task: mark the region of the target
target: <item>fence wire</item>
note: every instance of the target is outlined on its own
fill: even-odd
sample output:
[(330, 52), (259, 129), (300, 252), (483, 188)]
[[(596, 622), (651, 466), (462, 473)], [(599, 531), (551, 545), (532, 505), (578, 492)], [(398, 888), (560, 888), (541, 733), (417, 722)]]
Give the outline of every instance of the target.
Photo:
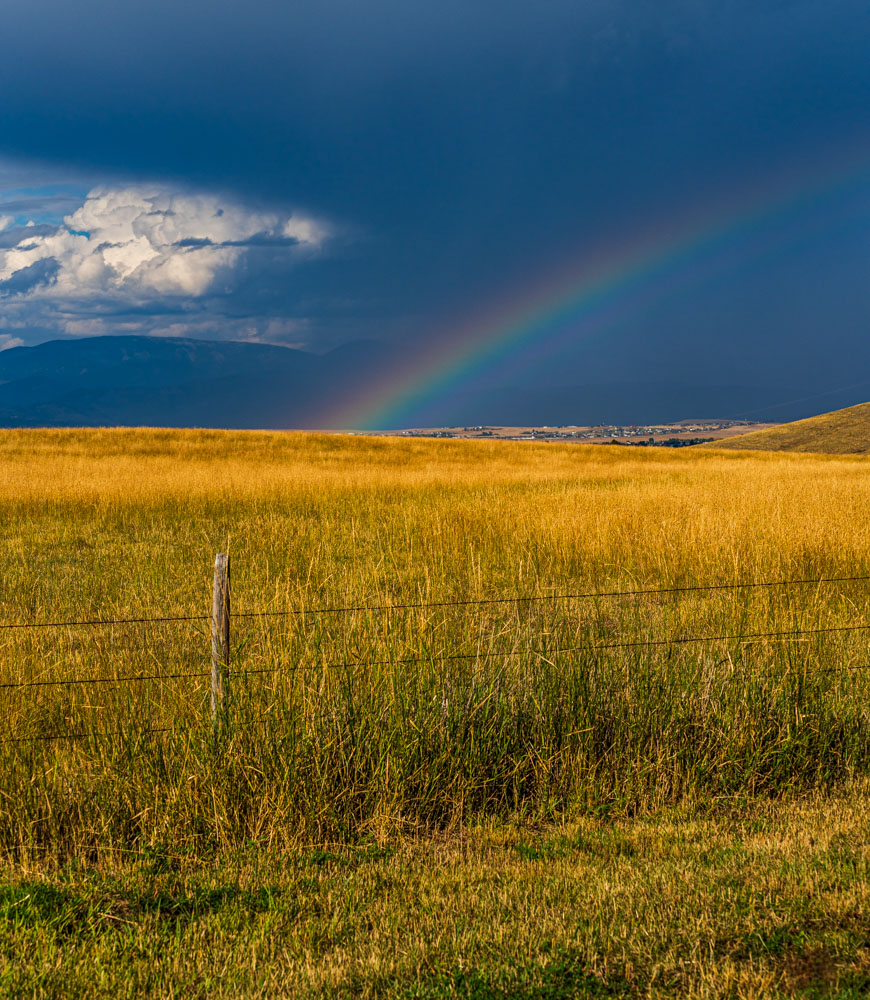
[[(784, 630), (768, 632), (723, 634), (708, 636), (685, 636), (611, 643), (594, 643), (538, 649), (532, 648), (436, 654), (420, 657), (398, 657), (374, 660), (351, 660), (321, 664), (319, 669), (326, 670), (381, 666), (414, 664), (496, 658), (500, 657), (509, 658), (527, 655), (544, 657), (560, 653), (575, 652), (593, 653), (600, 650), (658, 647), (721, 641), (735, 641), (744, 642), (770, 638), (788, 641), (805, 636), (870, 630), (870, 624), (808, 629)], [(0, 689), (121, 683), (211, 676), (209, 671), (129, 675), (118, 677), (98, 677), (68, 678), (0, 683)], [(240, 676), (246, 674), (281, 673), (282, 667), (227, 671), (228, 676)]]
[[(679, 587), (652, 588), (612, 591), (597, 591), (544, 595), (525, 595), (506, 597), (376, 605), (355, 605), (306, 609), (262, 610), (230, 613), (230, 618), (299, 617), (319, 615), (402, 610), (420, 610), (449, 607), (463, 607), (544, 602), (551, 601), (603, 599), (746, 589), (814, 585), (870, 581), (870, 575), (741, 582), (730, 584), (714, 584)], [(71, 627), (94, 627), (133, 624), (168, 623), (211, 620), (211, 614), (148, 617), (89, 619), (61, 621), (0, 623), (0, 629), (8, 630)]]
[[(307, 609), (268, 610), (231, 613), (231, 618), (244, 619), (290, 617), (532, 603), (552, 601), (606, 599), (746, 589), (820, 585), (870, 581), (870, 575), (765, 581), (555, 594), (374, 605), (365, 604)], [(794, 641), (807, 636), (870, 630), (870, 623), (805, 629), (790, 629), (765, 632), (678, 636), (654, 639), (592, 643), (536, 649), (532, 648), (434, 654), (423, 656), (365, 660), (352, 660), (312, 665), (312, 669), (330, 670), (471, 660), (528, 656), (547, 657), (568, 652), (594, 654), (602, 650), (651, 648), (724, 641), (751, 642), (758, 640)], [(208, 677), (211, 671), (183, 671), (177, 672), (136, 674), (108, 677), (77, 677), (0, 683), (0, 689), (12, 689), (119, 684)], [(85, 619), (66, 621), (0, 623), (0, 630), (18, 630), (211, 621), (211, 614)], [(120, 730), (104, 732), (90, 731), (10, 738), (0, 743), (36, 742), (175, 732), (168, 727), (130, 731)], [(287, 667), (275, 667), (227, 670), (228, 677), (288, 673)], [(826, 674), (870, 669), (870, 663), (820, 670)], [(304, 668), (296, 666), (288, 672), (295, 672)]]
[[(150, 727), (145, 729), (133, 730), (93, 731), (80, 731), (72, 733), (59, 733), (44, 735), (21, 737), (14, 737), (0, 740), (0, 745), (17, 743), (50, 742), (79, 739), (101, 739), (116, 736), (131, 736), (138, 738), (142, 736), (160, 733), (174, 733), (182, 731), (174, 727)], [(825, 669), (818, 672), (826, 675), (835, 674), (848, 674), (854, 671), (870, 669), (870, 663)], [(276, 672), (279, 668), (246, 670), (235, 672), (234, 677), (243, 674), (259, 674)]]

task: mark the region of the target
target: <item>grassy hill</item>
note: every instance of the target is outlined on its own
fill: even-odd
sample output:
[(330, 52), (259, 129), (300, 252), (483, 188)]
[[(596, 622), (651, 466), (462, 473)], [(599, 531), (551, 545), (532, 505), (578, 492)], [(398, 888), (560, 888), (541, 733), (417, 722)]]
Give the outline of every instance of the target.
[(847, 408), (721, 441), (710, 447), (747, 450), (810, 452), (834, 454), (862, 454), (870, 452), (870, 403), (864, 403)]

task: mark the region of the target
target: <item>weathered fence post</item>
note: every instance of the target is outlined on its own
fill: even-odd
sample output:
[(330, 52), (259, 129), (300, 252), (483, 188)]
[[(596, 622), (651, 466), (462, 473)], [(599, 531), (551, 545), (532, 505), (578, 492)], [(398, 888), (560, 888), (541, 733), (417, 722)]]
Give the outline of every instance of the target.
[(227, 681), (226, 674), (229, 665), (230, 649), (230, 571), (228, 554), (217, 554), (215, 559), (211, 624), (212, 656), (211, 679), (211, 716), (214, 721), (218, 721), (225, 709), (225, 701), (227, 693)]

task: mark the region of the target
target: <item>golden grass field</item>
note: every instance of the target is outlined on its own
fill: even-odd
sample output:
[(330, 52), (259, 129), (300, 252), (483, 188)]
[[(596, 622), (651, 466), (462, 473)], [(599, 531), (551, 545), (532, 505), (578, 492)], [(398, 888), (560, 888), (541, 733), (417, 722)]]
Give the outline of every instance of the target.
[[(863, 996), (870, 987), (867, 842), (870, 697), (868, 582), (449, 606), (445, 602), (870, 575), (870, 464), (861, 457), (204, 431), (42, 430), (0, 433), (0, 622), (7, 624), (208, 614), (214, 553), (231, 553), (234, 612), (295, 612), (276, 617), (234, 619), (228, 718), (216, 731), (207, 718), (208, 677), (209, 661), (208, 621), (0, 630), (3, 789), (0, 798), (0, 986), (9, 996), (666, 997)], [(727, 636), (708, 643), (653, 644), (698, 636)], [(47, 685), (81, 677), (122, 683)]]

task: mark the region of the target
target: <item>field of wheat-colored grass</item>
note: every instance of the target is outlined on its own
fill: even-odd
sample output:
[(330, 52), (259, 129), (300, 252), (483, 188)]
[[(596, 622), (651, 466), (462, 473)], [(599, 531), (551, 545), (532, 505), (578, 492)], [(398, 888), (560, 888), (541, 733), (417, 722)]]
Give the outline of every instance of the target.
[[(1, 631), (0, 683), (33, 685), (0, 689), (10, 741), (0, 750), (14, 794), (0, 809), (0, 846), (68, 851), (109, 841), (128, 846), (155, 840), (228, 845), (253, 839), (271, 844), (395, 831), (451, 828), (479, 815), (633, 812), (686, 801), (803, 790), (849, 780), (870, 762), (868, 639), (868, 582), (453, 606), (440, 603), (870, 574), (870, 464), (857, 460), (796, 456), (729, 457), (711, 452), (629, 452), (616, 448), (188, 431), (21, 431), (0, 437), (3, 581), (0, 622), (15, 623), (208, 614), (211, 564), (216, 550), (232, 554), (234, 612), (309, 612), (233, 620), (230, 719), (216, 750), (206, 714), (207, 677), (210, 664), (206, 621)], [(58, 686), (44, 681), (142, 675), (147, 681)], [(846, 630), (782, 638), (756, 634), (816, 628)], [(721, 635), (717, 642), (654, 645), (664, 639)], [(348, 606), (359, 609), (338, 615), (315, 610)]]
[(627, 996), (763, 997), (816, 988), (856, 997), (866, 984), (867, 776), (870, 765), (870, 580), (589, 598), (569, 595), (870, 575), (870, 463), (860, 458), (212, 431), (8, 431), (0, 434), (0, 624), (208, 615), (214, 554), (231, 553), (233, 612), (281, 612), (280, 616), (234, 618), (227, 716), (216, 730), (208, 717), (208, 620), (0, 630), (2, 718), (0, 992), (18, 996), (161, 996), (510, 997)]

